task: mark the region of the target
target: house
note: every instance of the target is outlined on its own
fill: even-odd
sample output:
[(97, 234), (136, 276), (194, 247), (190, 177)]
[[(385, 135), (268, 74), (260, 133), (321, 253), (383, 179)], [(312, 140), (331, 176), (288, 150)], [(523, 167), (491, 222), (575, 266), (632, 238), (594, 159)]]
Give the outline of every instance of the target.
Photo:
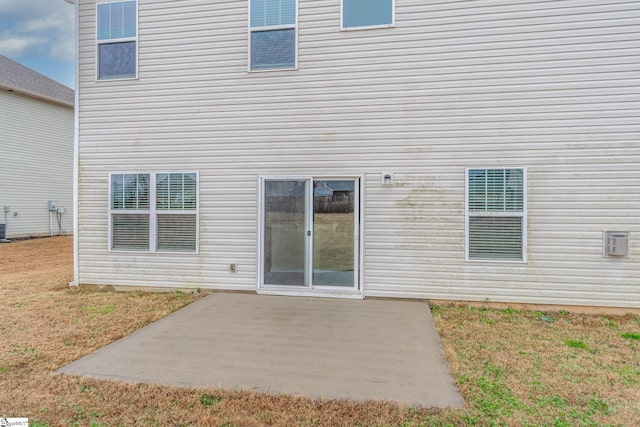
[[(214, 289), (303, 296), (423, 298), (441, 300), (640, 308), (640, 42), (638, 36), (639, 2), (619, 1), (561, 0), (544, 2), (383, 0), (104, 1), (76, 0), (79, 31), (78, 213), (75, 284), (151, 289)], [(336, 189), (349, 197), (332, 198)]]
[(0, 146), (1, 152), (0, 181), (0, 239), (29, 236), (69, 234), (73, 226), (72, 206), (73, 198), (74, 120), (74, 94), (73, 90), (9, 59), (0, 55)]

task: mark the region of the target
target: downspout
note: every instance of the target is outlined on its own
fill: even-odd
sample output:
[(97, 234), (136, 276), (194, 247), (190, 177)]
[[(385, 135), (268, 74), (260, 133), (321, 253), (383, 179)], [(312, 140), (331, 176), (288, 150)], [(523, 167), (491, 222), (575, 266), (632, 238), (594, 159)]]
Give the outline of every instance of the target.
[(66, 2), (74, 5), (74, 9), (75, 61), (75, 80), (74, 103), (74, 141), (73, 164), (73, 251), (74, 277), (72, 282), (69, 282), (69, 286), (79, 286), (79, 99), (80, 74), (79, 59), (79, 1), (69, 0), (63, 0)]

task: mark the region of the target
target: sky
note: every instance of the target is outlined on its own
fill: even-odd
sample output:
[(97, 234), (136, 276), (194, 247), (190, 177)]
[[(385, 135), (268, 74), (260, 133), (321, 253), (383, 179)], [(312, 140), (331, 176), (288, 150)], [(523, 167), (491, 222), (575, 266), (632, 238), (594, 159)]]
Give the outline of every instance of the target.
[(75, 88), (75, 64), (74, 6), (62, 0), (0, 0), (0, 54), (9, 58), (71, 88)]

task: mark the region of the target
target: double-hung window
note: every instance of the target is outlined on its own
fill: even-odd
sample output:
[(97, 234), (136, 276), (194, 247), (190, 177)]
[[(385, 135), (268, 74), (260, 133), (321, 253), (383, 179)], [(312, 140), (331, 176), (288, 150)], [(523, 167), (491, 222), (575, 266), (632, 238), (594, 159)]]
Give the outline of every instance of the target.
[(466, 259), (473, 260), (526, 261), (526, 168), (520, 168), (494, 169), (466, 169)]
[(132, 78), (137, 77), (137, 1), (122, 1), (97, 4), (97, 76), (98, 80)]
[(341, 0), (341, 28), (346, 29), (380, 27), (386, 27), (393, 26), (395, 18), (394, 5), (395, 0)]
[(196, 252), (197, 211), (197, 177), (195, 173), (162, 173), (156, 175), (156, 202), (157, 224), (157, 242), (156, 246), (158, 251), (179, 251)]
[(112, 174), (111, 179), (111, 249), (120, 250), (148, 250), (149, 246), (150, 216), (150, 174)]
[(196, 252), (198, 231), (198, 178), (196, 173), (132, 173), (128, 174), (110, 174), (110, 250), (161, 252)]
[(249, 0), (249, 70), (295, 69), (297, 65), (297, 0)]

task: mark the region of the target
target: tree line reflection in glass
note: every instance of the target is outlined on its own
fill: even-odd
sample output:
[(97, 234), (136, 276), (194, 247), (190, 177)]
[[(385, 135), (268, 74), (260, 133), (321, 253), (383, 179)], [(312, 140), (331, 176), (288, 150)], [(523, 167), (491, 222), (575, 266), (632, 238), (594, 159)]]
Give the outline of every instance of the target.
[(150, 174), (114, 174), (112, 177), (112, 209), (141, 210), (149, 210), (149, 204)]
[(164, 173), (156, 175), (156, 208), (159, 210), (191, 210), (196, 209), (197, 203), (197, 182), (195, 173), (174, 173), (170, 174)]

